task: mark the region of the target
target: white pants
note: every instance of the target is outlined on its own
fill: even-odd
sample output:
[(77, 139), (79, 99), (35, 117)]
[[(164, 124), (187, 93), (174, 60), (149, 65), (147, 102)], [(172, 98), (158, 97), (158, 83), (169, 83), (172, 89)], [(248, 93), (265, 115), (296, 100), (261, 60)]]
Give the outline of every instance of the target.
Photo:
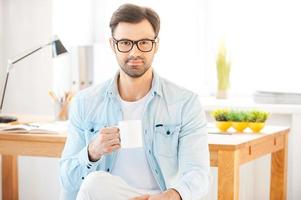
[(106, 172), (97, 171), (91, 173), (86, 177), (81, 186), (77, 196), (76, 200), (127, 200), (134, 197), (140, 196), (146, 194), (146, 193), (141, 190), (134, 188), (130, 186), (121, 178), (117, 176), (112, 175)]

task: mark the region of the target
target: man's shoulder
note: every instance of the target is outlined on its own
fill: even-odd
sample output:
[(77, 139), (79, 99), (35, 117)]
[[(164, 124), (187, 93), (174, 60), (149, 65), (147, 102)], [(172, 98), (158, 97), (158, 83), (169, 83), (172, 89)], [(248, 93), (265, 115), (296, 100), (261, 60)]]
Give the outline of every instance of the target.
[(77, 93), (76, 98), (79, 100), (93, 100), (100, 99), (104, 98), (107, 92), (108, 88), (111, 84), (112, 83), (112, 79), (110, 79), (94, 86), (91, 86), (82, 90)]
[(174, 103), (179, 102), (190, 100), (192, 98), (197, 98), (198, 95), (190, 90), (183, 87), (175, 83), (164, 78), (160, 77), (161, 86), (163, 95), (165, 99), (167, 99), (170, 103)]

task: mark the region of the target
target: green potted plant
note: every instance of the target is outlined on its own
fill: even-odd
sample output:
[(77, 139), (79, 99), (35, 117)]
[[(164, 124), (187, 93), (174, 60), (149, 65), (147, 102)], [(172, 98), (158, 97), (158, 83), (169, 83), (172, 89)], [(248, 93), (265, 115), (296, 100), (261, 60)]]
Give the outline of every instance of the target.
[(229, 120), (229, 110), (227, 109), (217, 109), (211, 112), (211, 116), (215, 119), (215, 123), (217, 127), (220, 131), (225, 132), (231, 127), (231, 122)]
[(245, 111), (241, 111), (231, 110), (229, 114), (229, 120), (233, 123), (231, 123), (233, 128), (237, 130), (236, 131), (241, 133), (245, 130), (244, 129), (248, 127), (248, 121), (247, 123), (248, 117), (248, 113)]
[(268, 117), (269, 117), (269, 113), (264, 111), (257, 110), (253, 110), (249, 112), (248, 117), (248, 125), (251, 130), (256, 133), (259, 132), (260, 132), (265, 125), (265, 123)]
[(230, 79), (229, 81), (231, 64), (227, 59), (227, 51), (225, 46), (224, 43), (222, 43), (219, 48), (216, 61), (217, 73), (217, 78), (218, 82), (217, 91), (216, 97), (222, 99), (228, 98), (227, 97), (228, 90), (230, 86)]

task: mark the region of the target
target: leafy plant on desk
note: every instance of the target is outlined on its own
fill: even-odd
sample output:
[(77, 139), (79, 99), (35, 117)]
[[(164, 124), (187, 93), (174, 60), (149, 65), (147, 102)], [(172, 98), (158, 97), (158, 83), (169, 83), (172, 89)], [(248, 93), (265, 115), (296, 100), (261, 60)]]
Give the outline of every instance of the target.
[(248, 120), (248, 113), (245, 111), (238, 111), (232, 110), (231, 112), (230, 110), (229, 116), (229, 120), (233, 122), (247, 122)]
[(248, 118), (248, 122), (257, 122), (264, 123), (267, 119), (269, 117), (269, 113), (264, 111), (254, 110), (253, 110), (249, 112)]
[(220, 131), (225, 132), (231, 127), (231, 122), (229, 120), (229, 110), (227, 109), (217, 109), (212, 112), (211, 111), (211, 116), (215, 119), (216, 123), (215, 123), (217, 127)]
[(249, 122), (248, 125), (253, 132), (257, 133), (261, 131), (264, 128), (265, 124), (266, 121), (269, 116), (269, 113), (264, 111), (254, 110), (249, 112), (248, 121)]
[(245, 128), (249, 127), (248, 126), (248, 121), (247, 123), (248, 117), (248, 113), (245, 111), (238, 111), (232, 110), (229, 114), (229, 118), (232, 122), (233, 129), (234, 128), (235, 128), (237, 132), (243, 132)]
[(229, 112), (231, 112), (227, 109), (217, 109), (211, 112), (211, 116), (217, 121), (229, 121)]

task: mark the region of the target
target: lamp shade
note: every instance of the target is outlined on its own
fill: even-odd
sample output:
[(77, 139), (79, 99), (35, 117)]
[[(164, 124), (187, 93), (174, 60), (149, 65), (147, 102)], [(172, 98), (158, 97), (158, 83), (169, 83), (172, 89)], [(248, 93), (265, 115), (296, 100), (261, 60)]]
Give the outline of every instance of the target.
[(65, 47), (63, 46), (62, 42), (58, 39), (57, 39), (53, 41), (52, 46), (52, 56), (55, 57), (56, 57), (62, 54), (67, 53), (67, 51)]

